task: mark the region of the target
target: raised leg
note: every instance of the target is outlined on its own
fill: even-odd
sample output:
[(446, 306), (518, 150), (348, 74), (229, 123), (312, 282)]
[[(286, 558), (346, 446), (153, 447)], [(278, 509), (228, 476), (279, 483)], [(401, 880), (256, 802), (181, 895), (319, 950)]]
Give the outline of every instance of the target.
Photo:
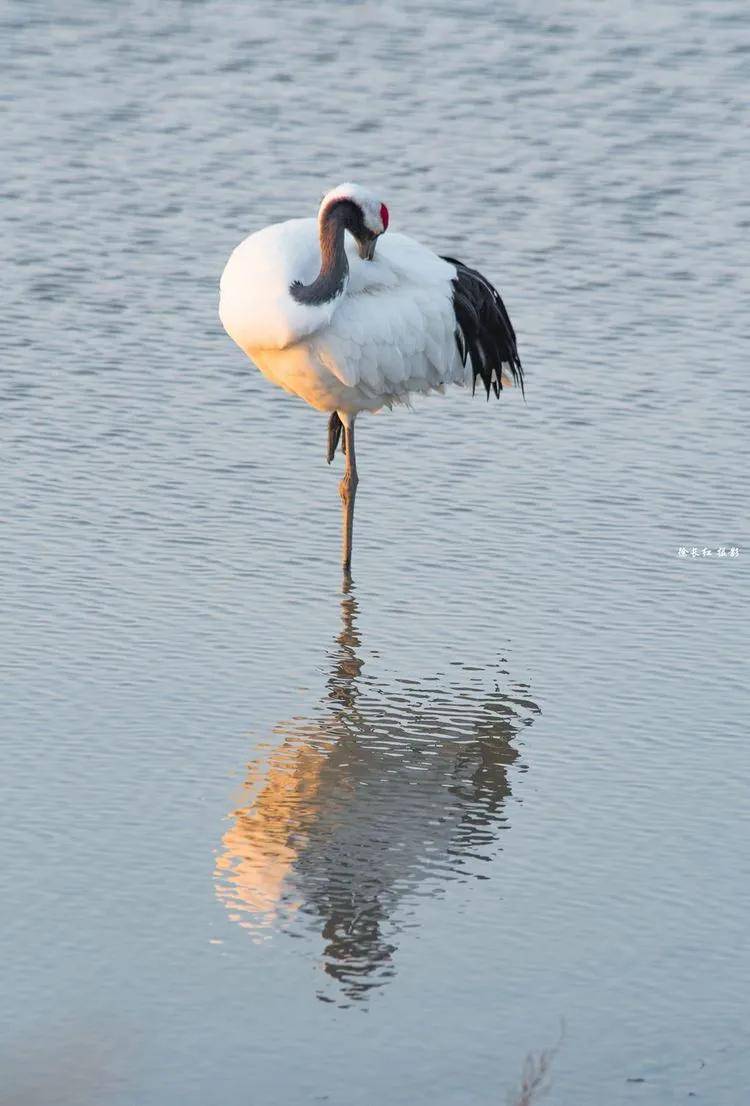
[(345, 475), (340, 484), (339, 489), (342, 501), (343, 517), (343, 525), (342, 556), (344, 573), (348, 575), (351, 569), (353, 527), (354, 507), (358, 480), (354, 441), (354, 425), (355, 415), (342, 415), (346, 461)]
[(329, 466), (333, 460), (342, 435), (343, 425), (337, 412), (335, 410), (330, 416), (328, 428), (327, 451), (327, 461)]

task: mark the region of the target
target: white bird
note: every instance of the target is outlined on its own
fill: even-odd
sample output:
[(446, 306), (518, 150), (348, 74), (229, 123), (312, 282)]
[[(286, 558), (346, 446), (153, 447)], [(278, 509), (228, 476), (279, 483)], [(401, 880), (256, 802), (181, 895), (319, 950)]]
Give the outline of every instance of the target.
[(359, 413), (408, 403), (414, 394), (444, 391), (445, 384), (467, 385), (481, 379), (489, 400), (490, 390), (499, 397), (503, 384), (519, 384), (523, 392), (523, 374), (514, 329), (498, 292), (484, 276), (460, 262), (437, 254), (406, 235), (392, 232), (382, 238), (390, 223), (388, 209), (368, 189), (346, 182), (324, 195), (317, 218), (294, 219), (267, 227), (247, 237), (232, 253), (221, 276), (219, 315), (226, 332), (270, 380), (321, 411), (330, 412), (327, 460), (331, 463), (341, 436), (347, 466), (340, 488), (343, 507), (343, 567), (350, 573), (354, 503), (358, 481), (354, 443), (354, 422)]

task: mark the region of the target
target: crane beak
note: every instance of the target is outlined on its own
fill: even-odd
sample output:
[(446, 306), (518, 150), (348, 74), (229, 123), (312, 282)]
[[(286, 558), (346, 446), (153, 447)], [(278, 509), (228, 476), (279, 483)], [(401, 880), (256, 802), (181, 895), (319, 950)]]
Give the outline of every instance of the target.
[(367, 239), (357, 239), (357, 247), (358, 253), (361, 259), (371, 261), (374, 256), (377, 239), (378, 235), (374, 235)]

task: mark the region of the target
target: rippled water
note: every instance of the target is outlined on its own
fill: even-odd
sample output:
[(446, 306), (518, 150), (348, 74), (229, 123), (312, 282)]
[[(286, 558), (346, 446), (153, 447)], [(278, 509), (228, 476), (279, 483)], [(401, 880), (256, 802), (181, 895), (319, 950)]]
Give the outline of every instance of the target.
[(511, 685), (510, 694), (501, 692), (497, 679), (508, 676), (501, 659), (484, 671), (453, 662), (454, 672), (440, 672), (421, 681), (382, 669), (371, 675), (364, 673), (355, 597), (347, 594), (342, 603), (343, 625), (324, 696), (313, 718), (295, 718), (274, 728), (274, 740), (250, 766), (245, 786), (250, 801), (235, 812), (217, 867), (218, 892), (233, 919), (258, 936), (272, 935), (275, 930), (323, 932), (325, 973), (341, 983), (344, 997), (356, 1001), (395, 975), (396, 942), (403, 929), (414, 925), (414, 910), (401, 907), (417, 894), (439, 894), (444, 881), (486, 877), (483, 866), (499, 852), (498, 834), (506, 825), (505, 802), (510, 793), (507, 769), (519, 756), (512, 741), (539, 709), (529, 698), (527, 685)]
[[(2, 8), (5, 252), (2, 395), (3, 774), (3, 1104), (202, 1106), (207, 1102), (494, 1105), (518, 1084), (524, 1055), (560, 1042), (548, 1101), (588, 1106), (695, 1101), (738, 1106), (747, 1086), (748, 983), (747, 514), (747, 98), (750, 16), (739, 0), (658, 4), (340, 4), (207, 2), (55, 5), (9, 0)], [(322, 191), (347, 177), (371, 185), (389, 206), (393, 226), (480, 267), (500, 286), (519, 335), (529, 388), (489, 405), (462, 392), (360, 423), (354, 588), (340, 590), (338, 468), (324, 465), (326, 419), (266, 383), (220, 330), (216, 280), (233, 245), (257, 225), (314, 210)]]

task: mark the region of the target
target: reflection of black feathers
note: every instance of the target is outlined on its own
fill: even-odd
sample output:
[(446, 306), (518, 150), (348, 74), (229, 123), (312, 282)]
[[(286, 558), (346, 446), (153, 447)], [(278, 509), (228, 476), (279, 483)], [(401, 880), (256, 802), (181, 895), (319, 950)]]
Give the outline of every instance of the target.
[(470, 357), (475, 390), (477, 377), (481, 379), (489, 399), (491, 389), (498, 398), (502, 387), (502, 365), (507, 364), (514, 382), (524, 391), (523, 369), (518, 355), (515, 331), (499, 293), (483, 275), (453, 258), (443, 257), (446, 261), (455, 266), (457, 274), (453, 280), (453, 305), (457, 323), (455, 331), (456, 342), (463, 364)]

